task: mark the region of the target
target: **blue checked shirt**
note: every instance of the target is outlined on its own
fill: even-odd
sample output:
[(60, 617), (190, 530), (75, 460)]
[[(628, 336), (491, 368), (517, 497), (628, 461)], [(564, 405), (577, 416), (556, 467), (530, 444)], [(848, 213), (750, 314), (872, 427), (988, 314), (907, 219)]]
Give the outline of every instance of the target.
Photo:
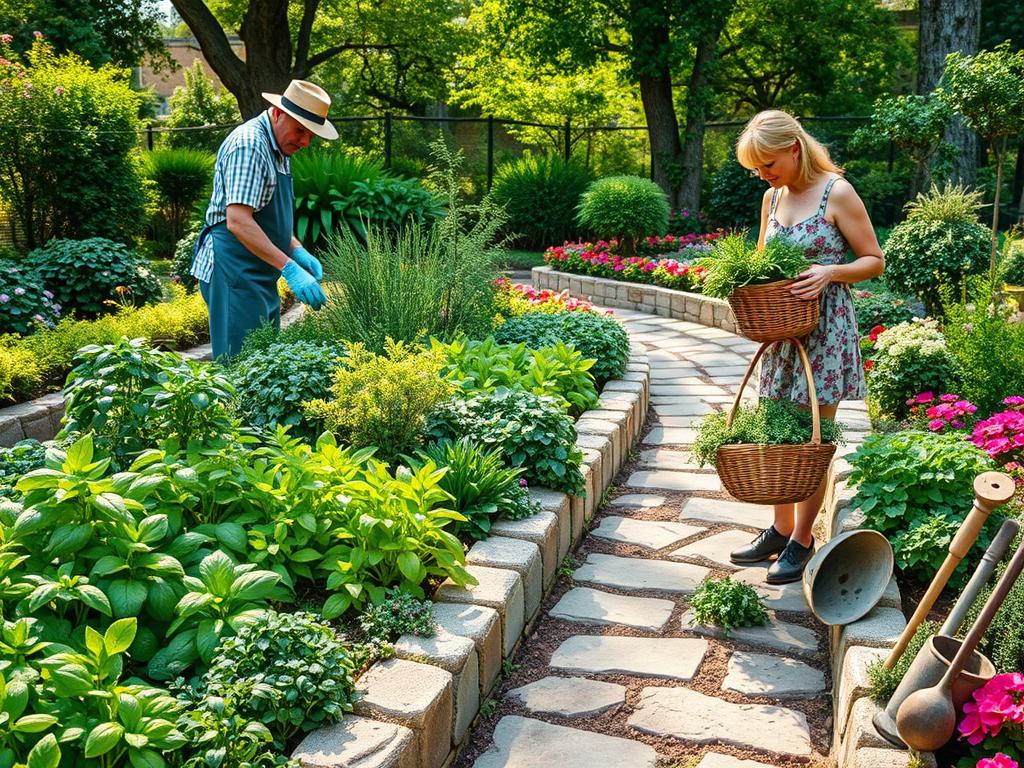
[[(208, 227), (225, 221), (228, 204), (241, 204), (252, 207), (256, 212), (266, 206), (273, 197), (277, 181), (277, 172), (290, 174), (289, 159), (280, 151), (273, 134), (268, 112), (264, 112), (231, 131), (219, 149), (215, 165), (212, 196), (205, 215), (205, 222)], [(202, 282), (210, 282), (214, 264), (213, 238), (208, 236), (197, 253), (190, 273)]]

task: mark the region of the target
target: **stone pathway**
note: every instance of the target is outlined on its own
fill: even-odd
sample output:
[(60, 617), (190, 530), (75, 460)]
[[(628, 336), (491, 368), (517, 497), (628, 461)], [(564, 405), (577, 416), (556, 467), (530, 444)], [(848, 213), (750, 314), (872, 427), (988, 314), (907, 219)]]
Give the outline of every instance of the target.
[[(831, 737), (831, 700), (826, 633), (810, 614), (800, 584), (772, 588), (764, 583), (765, 566), (738, 568), (728, 562), (728, 553), (772, 521), (771, 509), (728, 500), (713, 469), (696, 467), (688, 451), (700, 416), (729, 407), (757, 345), (722, 331), (683, 321), (615, 309), (634, 341), (647, 349), (651, 367), (651, 408), (648, 429), (617, 479), (610, 502), (597, 513), (575, 557), (572, 580), (562, 578), (547, 597), (534, 631), (524, 642), (507, 677), (490, 702), (456, 764), (460, 768), (504, 768), (524, 766), (627, 768), (792, 768), (827, 764)], [(718, 628), (691, 626), (688, 597), (705, 577), (728, 575), (753, 585), (762, 595), (772, 617), (769, 626), (735, 630), (728, 638)], [(849, 422), (847, 455), (861, 440), (868, 421), (862, 402), (843, 405), (839, 418)]]

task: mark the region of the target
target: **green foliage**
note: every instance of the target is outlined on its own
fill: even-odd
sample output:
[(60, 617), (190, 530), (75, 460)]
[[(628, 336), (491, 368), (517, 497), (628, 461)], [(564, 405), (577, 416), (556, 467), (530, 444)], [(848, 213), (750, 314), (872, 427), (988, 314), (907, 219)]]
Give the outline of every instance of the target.
[(426, 413), (452, 391), (452, 385), (440, 377), (441, 361), (435, 353), (388, 339), (383, 355), (376, 355), (361, 344), (346, 344), (347, 356), (335, 373), (331, 401), (314, 400), (304, 408), (310, 417), (323, 420), (326, 426), (354, 445), (377, 447), (379, 456), (390, 460), (415, 447), (419, 442), (426, 427)]
[(719, 579), (705, 579), (698, 587), (691, 599), (693, 614), (691, 624), (722, 626), (727, 636), (734, 629), (750, 626), (760, 626), (766, 624), (769, 618), (764, 605), (754, 588), (747, 584), (739, 581), (733, 581), (729, 575)]
[(765, 183), (739, 164), (735, 158), (730, 156), (723, 165), (713, 173), (710, 184), (710, 192), (704, 206), (705, 214), (718, 226), (729, 228), (744, 228), (757, 226), (759, 222), (759, 213), (765, 189)]
[[(1024, 667), (1024, 634), (1020, 630), (1024, 617), (1024, 581), (1018, 579), (1012, 587), (1006, 599), (996, 614), (978, 649), (992, 661), (998, 673), (1017, 672)], [(964, 622), (964, 627), (969, 627), (977, 617), (1005, 570), (1006, 566), (1003, 562), (997, 567), (996, 576), (991, 579), (974, 602)], [(1018, 536), (1009, 550), (1013, 551), (1021, 544)]]
[(953, 360), (946, 345), (946, 341), (935, 320), (927, 319), (901, 323), (889, 328), (879, 336), (875, 344), (874, 356), (875, 364), (867, 374), (868, 399), (886, 417), (899, 419), (908, 413), (907, 400), (921, 392), (945, 393), (954, 388), (956, 374)]
[(769, 238), (762, 249), (752, 244), (741, 234), (732, 234), (714, 241), (712, 251), (698, 262), (708, 270), (702, 283), (702, 292), (706, 295), (718, 298), (727, 298), (738, 288), (795, 277), (806, 269), (808, 265), (804, 248), (787, 238), (780, 236)]
[(351, 711), (355, 696), (353, 668), (348, 652), (329, 625), (308, 613), (291, 614), (267, 612), (256, 621), (241, 628), (236, 636), (221, 643), (216, 652), (216, 659), (204, 676), (202, 686), (205, 694), (233, 698), (239, 715), (262, 722), (271, 732), (277, 749), (284, 750), (294, 736), (340, 720), (343, 714)]
[(580, 224), (603, 239), (618, 239), (624, 252), (628, 255), (635, 253), (637, 241), (646, 236), (662, 236), (667, 232), (669, 208), (668, 201), (660, 187), (651, 180), (633, 176), (613, 176), (600, 179), (590, 184), (580, 198), (577, 217)]
[(239, 410), (249, 423), (257, 427), (292, 426), (292, 433), (314, 440), (324, 427), (320, 420), (312, 418), (303, 408), (305, 402), (329, 397), (334, 372), (343, 359), (341, 350), (332, 344), (299, 341), (273, 344), (264, 350), (257, 351), (239, 358), (229, 374), (239, 398)]
[(933, 158), (942, 146), (946, 129), (952, 117), (952, 111), (946, 103), (932, 95), (910, 95), (881, 97), (875, 102), (870, 124), (858, 129), (854, 136), (853, 144), (865, 147), (879, 147), (890, 140), (896, 147), (909, 153), (916, 166), (917, 182), (924, 185), (930, 176), (929, 168)]
[[(717, 449), (722, 445), (735, 444), (753, 444), (768, 445), (809, 443), (811, 438), (812, 422), (810, 411), (799, 408), (789, 401), (762, 399), (755, 408), (739, 408), (731, 426), (727, 426), (728, 413), (720, 412), (703, 417), (692, 448), (693, 455), (701, 464), (715, 466)], [(821, 419), (821, 436), (824, 443), (842, 443), (842, 425), (829, 419)]]
[(579, 467), (582, 461), (582, 453), (575, 443), (576, 432), (573, 423), (555, 399), (521, 391), (500, 388), (492, 393), (480, 393), (467, 398), (455, 398), (442, 403), (429, 416), (429, 436), (434, 439), (460, 440), (464, 435), (480, 446), (501, 447), (507, 465), (524, 468), (524, 477), (532, 483), (576, 495), (583, 494), (584, 479)]
[(429, 444), (419, 455), (421, 462), (432, 461), (437, 467), (448, 467), (439, 485), (454, 498), (453, 508), (466, 519), (451, 526), (452, 532), (472, 540), (486, 539), (495, 520), (501, 518), (519, 519), (539, 511), (539, 504), (531, 501), (528, 493), (520, 483), (521, 467), (507, 468), (504, 464), (500, 447), (487, 450), (479, 448), (466, 436), (455, 442), (444, 440)]
[(182, 768), (227, 768), (232, 765), (244, 768), (299, 768), (298, 761), (290, 760), (274, 750), (272, 733), (263, 723), (239, 714), (239, 704), (234, 696), (206, 696), (193, 703), (191, 708), (179, 716), (176, 726), (194, 747), (195, 753), (182, 763)]
[(571, 345), (586, 359), (592, 359), (596, 361), (589, 370), (600, 384), (609, 380), (620, 377), (625, 371), (629, 356), (629, 338), (621, 325), (611, 317), (589, 312), (560, 312), (552, 313), (530, 312), (520, 316), (509, 319), (494, 331), (494, 337), (497, 342), (505, 344), (525, 344), (528, 349), (539, 350), (560, 344)]
[(143, 339), (129, 340), (123, 337), (111, 345), (83, 347), (79, 352), (78, 363), (70, 374), (64, 393), (66, 401), (64, 433), (93, 431), (98, 444), (113, 452), (119, 465), (164, 439), (174, 438), (184, 444), (193, 439), (206, 439), (233, 432), (232, 409), (233, 387), (225, 375), (209, 365), (186, 360), (175, 354), (157, 351), (148, 347)]
[(40, 325), (52, 326), (60, 316), (61, 306), (50, 300), (53, 294), (45, 289), (41, 278), (35, 270), (20, 263), (10, 263), (0, 262), (0, 330), (0, 334), (13, 333), (24, 335), (31, 333)]
[(989, 50), (981, 50), (970, 57), (956, 50), (946, 58), (946, 68), (937, 93), (952, 109), (964, 116), (967, 125), (991, 142), (1002, 137), (1015, 135), (1024, 129), (1024, 51), (1013, 51), (1008, 40)]
[(930, 621), (924, 621), (918, 627), (911, 638), (903, 654), (892, 669), (886, 669), (882, 659), (877, 659), (869, 663), (866, 671), (870, 682), (869, 695), (880, 706), (885, 707), (889, 700), (904, 677), (912, 662), (931, 636), (937, 633), (938, 625)]
[(905, 208), (907, 221), (924, 221), (951, 224), (963, 222), (976, 222), (978, 209), (983, 206), (982, 196), (980, 192), (958, 184), (954, 185), (948, 183), (941, 188), (933, 184), (927, 194), (919, 193), (914, 200), (906, 204)]
[(946, 316), (944, 331), (946, 345), (957, 375), (959, 395), (977, 406), (979, 413), (987, 415), (1003, 409), (1002, 404), (1004, 398), (1024, 391), (1024, 324), (1013, 321), (1013, 311), (994, 296), (988, 281), (978, 277), (974, 282), (973, 301), (956, 300), (947, 292), (943, 305)]
[(371, 351), (383, 352), (386, 338), (408, 342), (420, 341), (432, 336), (446, 340), (462, 333), (474, 338), (484, 336), (491, 325), (495, 269), (493, 261), (496, 234), (504, 224), (504, 215), (488, 197), (477, 206), (463, 205), (460, 189), (461, 154), (452, 154), (440, 140), (431, 146), (438, 164), (431, 181), (441, 191), (449, 214), (431, 226), (411, 223), (396, 234), (372, 228), (364, 247), (349, 229), (330, 241), (324, 259), (325, 274), (335, 287), (329, 290), (329, 304), (321, 311), (324, 324), (340, 337), (365, 344)]
[(911, 321), (915, 316), (912, 306), (905, 299), (883, 290), (884, 291), (873, 291), (855, 292), (853, 300), (858, 326), (863, 334), (878, 325), (888, 328), (898, 324)]
[(172, 277), (174, 281), (183, 286), (187, 292), (191, 293), (195, 291), (197, 286), (197, 279), (190, 273), (199, 237), (204, 226), (204, 220), (200, 219), (193, 222), (188, 229), (176, 243), (172, 260)]
[(575, 217), (581, 197), (594, 177), (589, 169), (552, 153), (541, 155), (527, 153), (523, 157), (499, 167), (494, 178), (494, 197), (496, 202), (503, 206), (509, 218), (507, 228), (513, 235), (516, 246), (527, 249), (543, 248), (575, 238), (580, 233)]
[(13, 498), (17, 495), (13, 487), (21, 475), (44, 466), (46, 447), (37, 441), (32, 439), (20, 440), (9, 448), (0, 446), (0, 498)]
[[(977, 475), (994, 467), (985, 453), (964, 440), (962, 434), (902, 431), (885, 434), (871, 434), (850, 458), (853, 469), (848, 482), (857, 490), (850, 507), (863, 511), (865, 525), (886, 535), (893, 545), (897, 565), (916, 581), (927, 583), (944, 560), (953, 535), (971, 507), (974, 480)], [(958, 581), (963, 579), (967, 564), (975, 562), (991, 537), (998, 515), (993, 515), (956, 575)]]
[(193, 130), (173, 130), (166, 133), (165, 144), (172, 149), (189, 149), (207, 152), (216, 152), (233, 125), (239, 122), (241, 118), (235, 98), (223, 87), (216, 88), (205, 72), (202, 61), (197, 59), (189, 69), (183, 71), (185, 86), (177, 87), (169, 99), (170, 114), (167, 119), (167, 127), (177, 129), (205, 126), (229, 126), (221, 129)]
[(145, 200), (135, 160), (140, 97), (116, 69), (105, 67), (97, 71), (73, 55), (55, 57), (47, 42), (37, 41), (27, 56), (26, 67), (17, 66), (19, 59), (6, 45), (0, 45), (0, 55), (16, 64), (0, 67), (0, 112), (4, 117), (0, 132), (0, 195), (11, 205), (28, 247), (36, 247), (53, 238), (81, 238), (102, 237), (128, 243), (143, 229)]
[(443, 376), (467, 392), (493, 391), (499, 387), (521, 388), (539, 395), (548, 395), (561, 399), (567, 410), (576, 417), (589, 408), (595, 408), (599, 399), (593, 376), (589, 372), (596, 361), (583, 358), (581, 353), (561, 343), (538, 350), (527, 350), (525, 344), (501, 345), (491, 337), (482, 341), (459, 339), (447, 345), (432, 339), (432, 347), (446, 362), (441, 372)]
[(1024, 240), (1019, 237), (1005, 244), (1003, 260), (1000, 265), (1000, 278), (1006, 285), (1020, 286), (1024, 285)]
[(101, 238), (92, 238), (84, 240), (54, 239), (29, 254), (25, 266), (36, 271), (46, 287), (54, 293), (56, 301), (65, 314), (73, 310), (83, 317), (95, 317), (121, 305), (140, 306), (160, 300), (163, 293), (159, 279), (137, 254), (121, 244)]
[(360, 625), (366, 637), (372, 641), (383, 643), (394, 643), (401, 635), (408, 634), (418, 637), (431, 637), (435, 634), (436, 624), (432, 611), (432, 602), (428, 600), (421, 600), (395, 589), (388, 589), (385, 597), (378, 605), (369, 605), (360, 617)]
[(191, 210), (205, 195), (212, 182), (214, 156), (207, 152), (193, 149), (157, 149), (145, 155), (144, 176), (153, 183), (157, 202), (170, 225), (172, 238), (175, 243), (182, 238)]

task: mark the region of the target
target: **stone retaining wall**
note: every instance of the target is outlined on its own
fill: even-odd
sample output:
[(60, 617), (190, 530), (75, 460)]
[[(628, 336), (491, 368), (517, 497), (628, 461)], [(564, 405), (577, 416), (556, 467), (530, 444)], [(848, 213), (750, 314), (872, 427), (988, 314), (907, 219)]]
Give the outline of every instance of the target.
[(731, 309), (726, 301), (694, 293), (651, 285), (632, 283), (610, 279), (562, 272), (545, 266), (532, 268), (533, 285), (537, 288), (568, 292), (573, 296), (586, 298), (603, 307), (617, 307), (699, 323), (711, 327), (717, 327), (732, 333), (738, 333), (735, 319)]
[(439, 629), (431, 639), (404, 635), (395, 644), (396, 658), (377, 663), (357, 681), (362, 698), (342, 721), (308, 734), (294, 753), (305, 768), (441, 768), (456, 754), (480, 708), (498, 685), (503, 660), (511, 657), (537, 617), (544, 596), (552, 586), (563, 558), (580, 542), (587, 523), (643, 428), (649, 403), (650, 369), (646, 353), (634, 346), (624, 377), (606, 383), (597, 408), (584, 413), (576, 423), (578, 445), (584, 452), (585, 497), (574, 497), (547, 489), (531, 489), (531, 495), (541, 503), (542, 512), (523, 520), (496, 522), (488, 539), (474, 544), (467, 555), (467, 569), (480, 581), (476, 587), (461, 588), (446, 580), (435, 593), (433, 611)]

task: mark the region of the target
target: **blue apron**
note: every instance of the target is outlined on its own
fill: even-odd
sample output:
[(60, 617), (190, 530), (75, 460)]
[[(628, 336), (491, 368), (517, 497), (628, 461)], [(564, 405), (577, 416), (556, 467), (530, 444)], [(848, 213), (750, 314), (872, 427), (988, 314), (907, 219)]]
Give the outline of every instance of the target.
[[(280, 301), (277, 285), (281, 272), (249, 252), (227, 228), (225, 221), (203, 229), (197, 244), (197, 251), (207, 235), (213, 238), (214, 268), (209, 283), (199, 282), (201, 293), (208, 307), (213, 359), (240, 353), (244, 337), (266, 321), (280, 328)], [(286, 254), (290, 254), (294, 220), (294, 194), (291, 176), (278, 171), (274, 193), (268, 204), (253, 214), (254, 219), (273, 244)]]

